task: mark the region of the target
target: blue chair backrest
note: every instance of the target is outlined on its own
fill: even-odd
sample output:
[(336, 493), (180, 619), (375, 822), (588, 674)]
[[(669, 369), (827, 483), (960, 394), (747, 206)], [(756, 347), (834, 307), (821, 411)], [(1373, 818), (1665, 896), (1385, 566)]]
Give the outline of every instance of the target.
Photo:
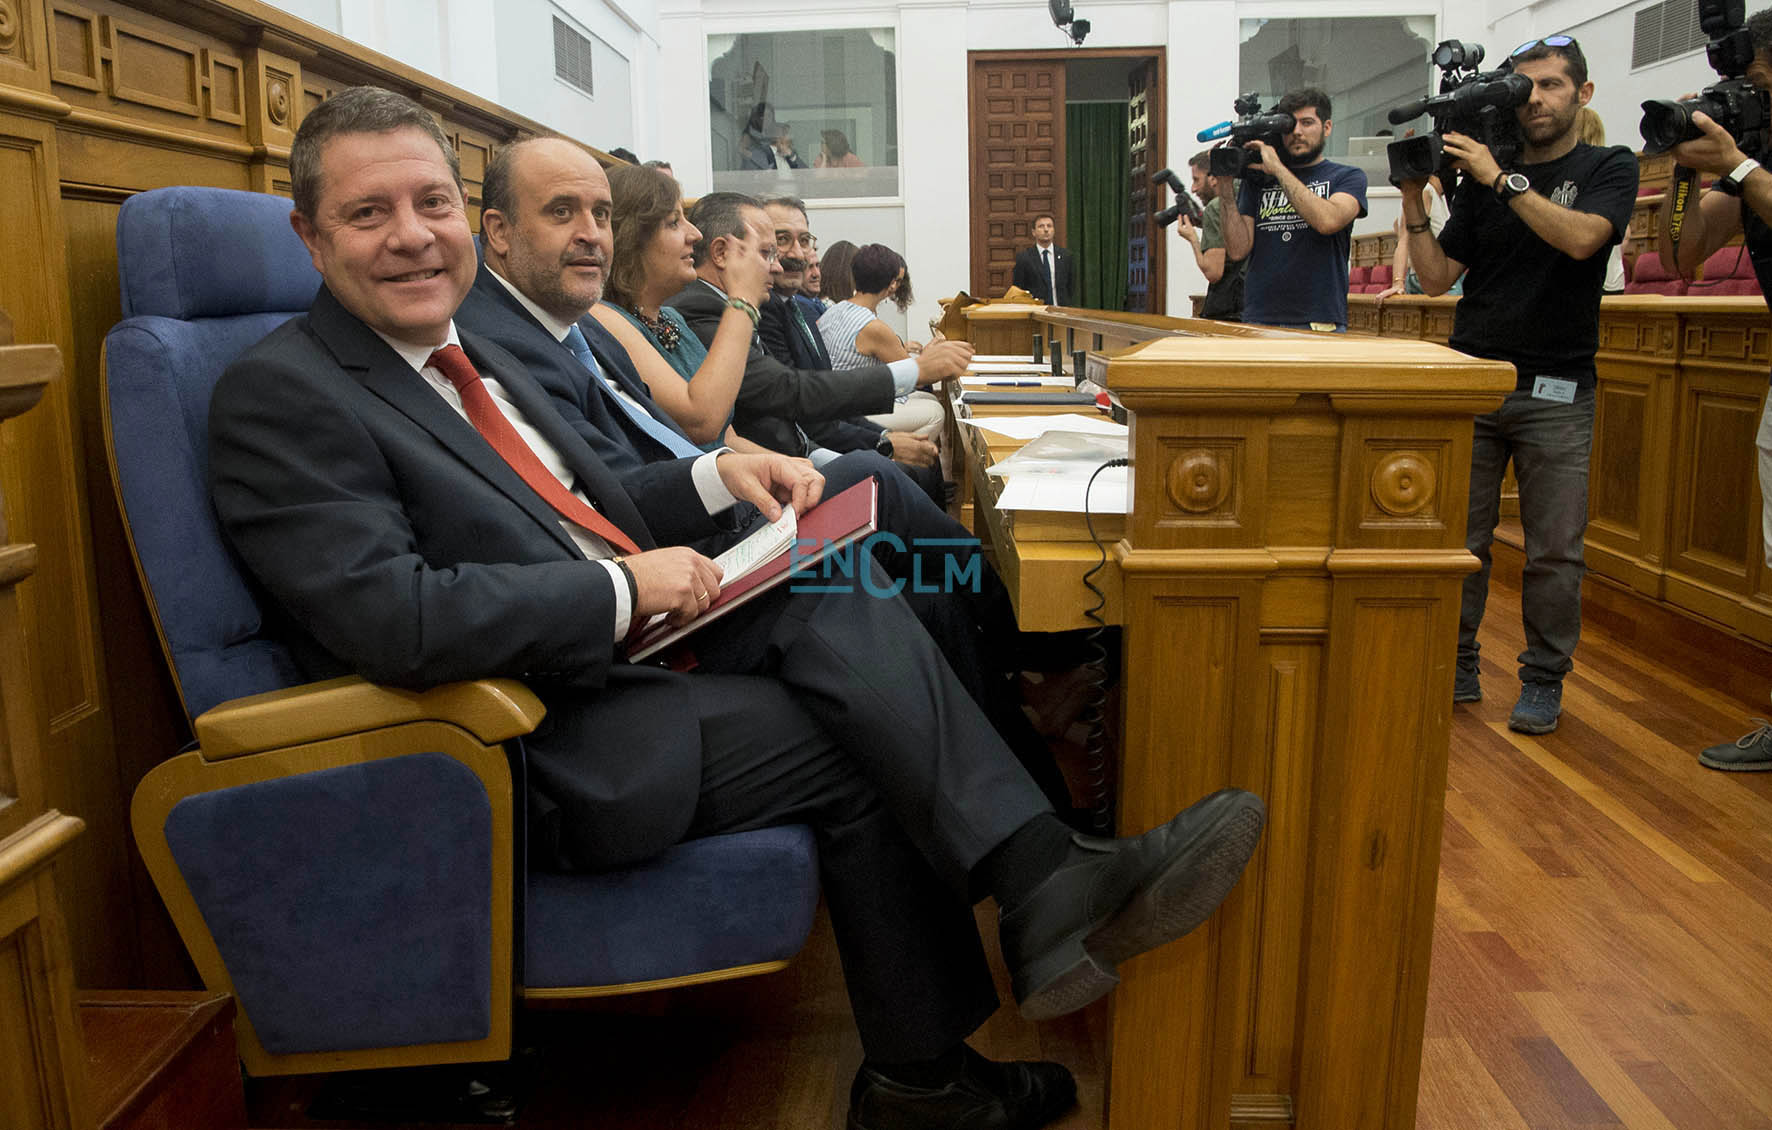
[(175, 187), (144, 192), (124, 202), (116, 228), (123, 320), (108, 333), (105, 345), (107, 416), (112, 466), (139, 570), (187, 713), (193, 718), (223, 701), (299, 683), (304, 677), (284, 646), (265, 634), (257, 594), (219, 529), (207, 488), (207, 415), (213, 387), (230, 361), (285, 321), (308, 308), (321, 280), (289, 222), (290, 202), (271, 195), (200, 187)]

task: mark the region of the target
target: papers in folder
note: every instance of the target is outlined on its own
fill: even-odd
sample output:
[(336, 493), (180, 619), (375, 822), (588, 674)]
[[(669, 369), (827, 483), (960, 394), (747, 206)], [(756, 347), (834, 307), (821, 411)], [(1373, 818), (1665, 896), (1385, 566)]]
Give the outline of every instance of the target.
[(1000, 434), (1031, 441), (1017, 452), (993, 465), (989, 472), (1006, 480), (996, 500), (997, 509), (1125, 514), (1131, 509), (1129, 467), (1102, 467), (1108, 461), (1127, 457), (1129, 436), (1127, 426), (1109, 420), (1075, 414), (1024, 417), (992, 417), (964, 421)]

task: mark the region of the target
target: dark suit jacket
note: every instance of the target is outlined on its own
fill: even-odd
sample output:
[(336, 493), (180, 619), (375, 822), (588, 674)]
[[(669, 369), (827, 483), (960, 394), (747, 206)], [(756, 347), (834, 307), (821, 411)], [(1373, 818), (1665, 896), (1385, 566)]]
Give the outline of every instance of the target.
[(1068, 250), (1055, 245), (1051, 248), (1053, 263), (1053, 278), (1058, 292), (1055, 298), (1047, 286), (1038, 246), (1030, 246), (1023, 249), (1017, 254), (1012, 277), (1013, 284), (1031, 293), (1036, 299), (1049, 305), (1072, 306), (1074, 293), (1072, 256)]
[[(602, 462), (623, 479), (648, 463), (675, 458), (672, 453), (630, 419), (606, 388), (599, 387), (579, 360), (526, 310), (483, 264), (474, 285), (456, 315), (457, 327), (489, 338), (510, 353), (561, 406), (568, 419)], [(655, 404), (625, 349), (588, 314), (577, 322), (599, 365), (654, 418), (681, 435), (683, 430)]]
[[(696, 713), (682, 709), (683, 675), (618, 659), (614, 642), (614, 594), (608, 570), (583, 558), (552, 511), (420, 375), (322, 288), (308, 315), (288, 321), (229, 367), (215, 389), (210, 412), (210, 475), (221, 527), (254, 575), (292, 622), (285, 637), (315, 677), (350, 669), (374, 680), (413, 687), (495, 675), (524, 679), (541, 695), (549, 714), (528, 742), (532, 851), (537, 861), (568, 860), (580, 866), (613, 866), (649, 857), (680, 838), (693, 815), (700, 785), (700, 735)], [(653, 474), (619, 482), (553, 408), (546, 393), (505, 350), (470, 331), (459, 330), (463, 347), (480, 372), (501, 382), (526, 419), (557, 448), (594, 504), (642, 547), (683, 542), (718, 532), (693, 487), (688, 459), (653, 464)]]
[[(803, 447), (795, 427), (854, 416), (891, 412), (895, 399), (895, 388), (890, 371), (883, 364), (845, 371), (798, 369), (770, 357), (754, 338), (735, 406), (734, 425), (741, 435), (773, 450), (800, 455)], [(726, 309), (724, 299), (704, 282), (697, 279), (667, 303), (679, 311), (704, 344), (710, 345)]]

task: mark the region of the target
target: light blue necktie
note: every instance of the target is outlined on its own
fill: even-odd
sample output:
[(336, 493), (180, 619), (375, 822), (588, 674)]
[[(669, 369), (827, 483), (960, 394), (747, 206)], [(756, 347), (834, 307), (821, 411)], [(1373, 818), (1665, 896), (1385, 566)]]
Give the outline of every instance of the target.
[(696, 457), (705, 453), (682, 435), (665, 425), (628, 399), (615, 393), (606, 383), (602, 370), (579, 327), (573, 324), (563, 342), (589, 371), (594, 385), (604, 395), (615, 403), (629, 419), (678, 458)]

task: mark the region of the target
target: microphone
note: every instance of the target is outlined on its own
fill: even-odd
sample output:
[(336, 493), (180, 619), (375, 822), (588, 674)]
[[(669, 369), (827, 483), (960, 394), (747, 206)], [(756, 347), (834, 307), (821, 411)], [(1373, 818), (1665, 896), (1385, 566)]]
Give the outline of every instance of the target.
[(1228, 135), (1231, 131), (1233, 124), (1231, 120), (1227, 120), (1199, 131), (1196, 135), (1196, 140), (1200, 142), (1206, 142), (1218, 140)]
[(1424, 97), (1388, 111), (1387, 118), (1391, 124), (1401, 124), (1419, 116), (1425, 112), (1431, 99)]

